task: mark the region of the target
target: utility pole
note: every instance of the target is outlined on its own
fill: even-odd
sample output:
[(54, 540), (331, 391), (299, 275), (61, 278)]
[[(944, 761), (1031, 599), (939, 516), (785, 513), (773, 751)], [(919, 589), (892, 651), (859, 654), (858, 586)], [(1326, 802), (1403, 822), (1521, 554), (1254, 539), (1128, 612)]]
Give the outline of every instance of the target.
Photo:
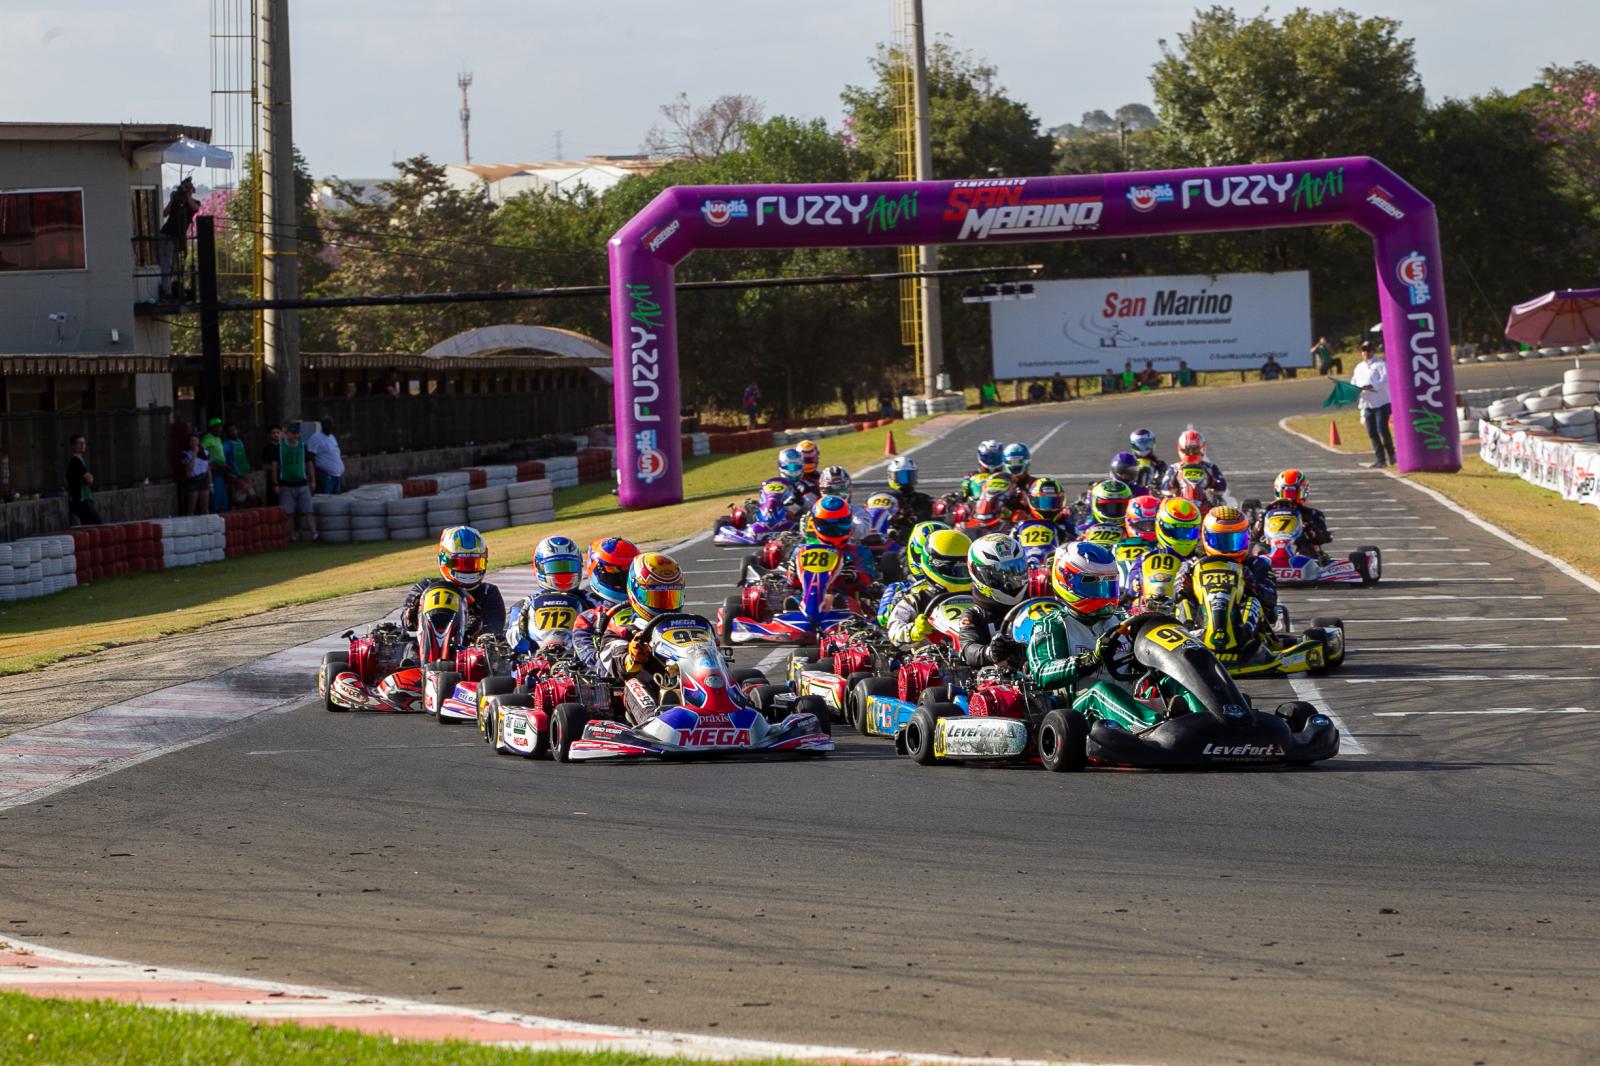
[(554, 134), (555, 161), (559, 162), (564, 159), (563, 146), (563, 130), (556, 130)]
[[(260, 100), (258, 115), (260, 158), (259, 183), (262, 207), (263, 299), (293, 300), (298, 297), (297, 230), (298, 202), (295, 186), (288, 0), (258, 0), (258, 41)], [(270, 308), (263, 311), (263, 341), (270, 422), (278, 422), (300, 415), (301, 399), (298, 311)]]
[(461, 91), (461, 105), (459, 113), (461, 127), (463, 151), (463, 163), (471, 164), (470, 146), (470, 120), (471, 114), (469, 100), (469, 91), (473, 81), (473, 74), (469, 72), (463, 72), (458, 75), (457, 83)]
[[(942, 323), (939, 281), (927, 274), (938, 269), (938, 251), (935, 245), (920, 245), (918, 251), (918, 268), (924, 275), (919, 281), (921, 300), (922, 332), (924, 344), (923, 383), (925, 398), (932, 399), (937, 393), (937, 377), (942, 368)], [(911, 33), (914, 45), (912, 69), (916, 140), (915, 148), (916, 180), (922, 182), (933, 180), (929, 123), (929, 100), (927, 82), (925, 38), (922, 0), (912, 0)]]
[(214, 220), (209, 214), (196, 217), (196, 249), (201, 328), (202, 382), (199, 408), (201, 412), (200, 423), (204, 425), (212, 418), (225, 418), (221, 358), (220, 321), (218, 306), (217, 271)]

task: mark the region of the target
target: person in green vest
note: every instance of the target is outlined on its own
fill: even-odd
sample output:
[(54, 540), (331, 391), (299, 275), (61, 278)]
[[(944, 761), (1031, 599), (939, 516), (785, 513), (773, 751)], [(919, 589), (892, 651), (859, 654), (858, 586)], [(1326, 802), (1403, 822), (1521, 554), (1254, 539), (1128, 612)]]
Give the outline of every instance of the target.
[(221, 436), (222, 420), (217, 416), (209, 420), (206, 432), (200, 438), (200, 446), (211, 465), (210, 513), (222, 513), (229, 508), (229, 479), (226, 455)]
[(1125, 361), (1125, 367), (1120, 376), (1120, 386), (1122, 392), (1133, 392), (1136, 386), (1137, 376), (1132, 367), (1131, 360)]
[(315, 477), (314, 461), (307, 455), (304, 444), (300, 438), (300, 421), (294, 420), (285, 424), (283, 437), (269, 466), (269, 480), (278, 486), (279, 507), (289, 515), (293, 526), (297, 514), (303, 516), (304, 524), (310, 540), (315, 541), (319, 539), (313, 512), (310, 485)]
[(253, 487), (249, 478), (251, 467), (247, 448), (241, 437), (237, 423), (227, 423), (224, 432), (223, 445), (232, 496), (234, 504), (242, 504), (254, 497)]

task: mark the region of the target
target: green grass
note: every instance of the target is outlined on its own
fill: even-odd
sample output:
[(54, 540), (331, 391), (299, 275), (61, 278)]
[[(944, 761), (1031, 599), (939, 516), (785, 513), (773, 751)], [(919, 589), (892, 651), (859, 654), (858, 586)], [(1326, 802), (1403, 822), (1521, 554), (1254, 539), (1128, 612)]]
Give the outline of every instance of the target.
[[(356, 544), (297, 544), (286, 549), (170, 571), (134, 574), (38, 599), (0, 605), (0, 676), (34, 670), (55, 661), (172, 634), (188, 632), (281, 607), (311, 603), (363, 591), (404, 586), (435, 569), (432, 541), (385, 542)], [(777, 448), (739, 455), (698, 457), (686, 464), (684, 503), (646, 511), (618, 511), (609, 482), (590, 483), (556, 492), (556, 521), (486, 533), (492, 567), (527, 564), (539, 539), (560, 532), (584, 543), (604, 535), (620, 535), (641, 543), (662, 543), (701, 531), (729, 501), (739, 500), (774, 471)], [(823, 462), (858, 469), (882, 456), (885, 428), (820, 439)], [(901, 442), (924, 418), (891, 425)]]
[(1353, 407), (1335, 410), (1330, 409), (1320, 414), (1299, 416), (1288, 420), (1288, 425), (1295, 430), (1320, 441), (1326, 442), (1328, 438), (1328, 424), (1331, 419), (1338, 427), (1341, 439), (1339, 450), (1354, 453), (1371, 453), (1372, 446), (1358, 410)]
[(173, 1066), (226, 1063), (230, 1066), (322, 1066), (326, 1064), (388, 1066), (511, 1066), (661, 1066), (690, 1063), (685, 1059), (664, 1059), (620, 1053), (509, 1050), (465, 1041), (423, 1042), (324, 1027), (308, 1027), (290, 1023), (265, 1023), (216, 1015), (92, 1001), (39, 998), (12, 992), (0, 992), (0, 1062), (8, 1066), (133, 1066), (140, 1063)]

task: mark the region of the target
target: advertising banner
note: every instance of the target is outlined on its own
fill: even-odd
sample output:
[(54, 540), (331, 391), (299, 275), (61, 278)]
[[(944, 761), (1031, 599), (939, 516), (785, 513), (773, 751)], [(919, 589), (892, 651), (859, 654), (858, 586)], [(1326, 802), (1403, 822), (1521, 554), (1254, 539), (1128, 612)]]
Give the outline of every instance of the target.
[(1272, 355), (1285, 367), (1310, 365), (1310, 273), (1298, 272), (1057, 280), (1034, 283), (1036, 299), (991, 302), (994, 377), (999, 380), (1046, 376), (1059, 372), (1067, 376), (1122, 372), (1127, 362), (1140, 371), (1149, 361), (1158, 372), (1171, 373), (1183, 360), (1194, 370), (1256, 370)]

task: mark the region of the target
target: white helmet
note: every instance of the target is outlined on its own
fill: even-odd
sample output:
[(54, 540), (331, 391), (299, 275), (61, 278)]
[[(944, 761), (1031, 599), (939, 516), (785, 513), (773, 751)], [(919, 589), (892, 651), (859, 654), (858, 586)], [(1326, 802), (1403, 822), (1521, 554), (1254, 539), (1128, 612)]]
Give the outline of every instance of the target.
[(986, 599), (1000, 606), (1011, 606), (1021, 601), (1026, 591), (1028, 576), (1025, 554), (1019, 543), (1010, 534), (992, 533), (982, 536), (972, 543), (968, 553), (968, 566), (972, 581), (972, 594), (981, 601)]
[(851, 497), (852, 479), (848, 472), (842, 466), (831, 466), (826, 468), (821, 472), (818, 483), (818, 488), (821, 495), (837, 495), (848, 501)]
[(892, 489), (905, 490), (914, 488), (917, 482), (918, 468), (915, 460), (908, 456), (897, 456), (889, 461), (887, 468), (887, 480)]

